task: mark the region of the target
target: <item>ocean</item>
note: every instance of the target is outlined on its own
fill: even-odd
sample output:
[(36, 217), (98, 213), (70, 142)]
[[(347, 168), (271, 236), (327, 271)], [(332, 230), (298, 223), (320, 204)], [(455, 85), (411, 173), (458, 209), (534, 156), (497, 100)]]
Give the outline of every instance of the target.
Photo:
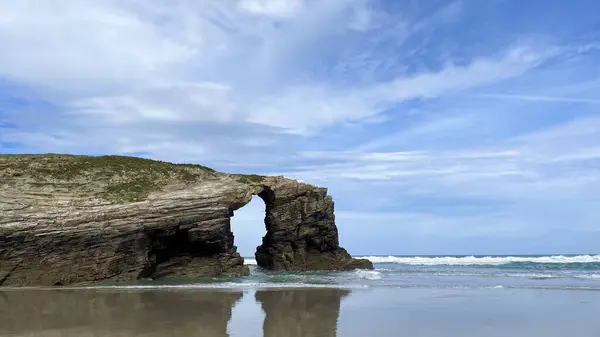
[(0, 336), (260, 336), (298, 337), (305, 336), (335, 337), (383, 336), (480, 336), (575, 337), (600, 336), (600, 255), (549, 255), (547, 256), (368, 256), (376, 269), (339, 272), (318, 271), (298, 273), (265, 271), (258, 268), (252, 259), (245, 259), (251, 266), (251, 275), (246, 277), (191, 279), (176, 279), (85, 287), (6, 289), (0, 291)]
[[(522, 288), (578, 290), (600, 290), (600, 255), (554, 255), (544, 256), (531, 256), (359, 256), (370, 260), (374, 263), (375, 271), (358, 270), (349, 272), (270, 273), (253, 268), (250, 278), (242, 280), (232, 280), (232, 285), (244, 287), (250, 284), (263, 287), (275, 283), (287, 286), (315, 286), (324, 285), (350, 287), (387, 287), (410, 288)], [(247, 258), (247, 264), (256, 265), (253, 259)]]
[(359, 270), (338, 272), (326, 271), (302, 272), (274, 272), (263, 270), (256, 266), (256, 262), (253, 258), (245, 257), (246, 264), (250, 265), (251, 272), (250, 276), (242, 277), (194, 279), (179, 278), (161, 282), (145, 281), (130, 285), (111, 285), (105, 287), (148, 288), (177, 288), (238, 289), (300, 287), (322, 288), (327, 287), (356, 289), (385, 287), (394, 288), (455, 288), (460, 289), (497, 288), (574, 290), (600, 290), (600, 255), (531, 255), (529, 256), (355, 256), (359, 258), (366, 258), (374, 263), (375, 270)]

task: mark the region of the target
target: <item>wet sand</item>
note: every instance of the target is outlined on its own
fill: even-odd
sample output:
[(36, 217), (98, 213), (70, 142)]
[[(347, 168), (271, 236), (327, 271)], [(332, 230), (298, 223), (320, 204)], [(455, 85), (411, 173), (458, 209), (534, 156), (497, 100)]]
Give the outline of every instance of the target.
[(124, 336), (227, 336), (226, 331), (233, 305), (242, 298), (243, 293), (237, 292), (180, 291), (176, 292), (162, 291), (141, 291), (47, 290), (16, 290), (0, 292), (0, 307), (4, 308), (0, 317), (0, 335), (5, 336)]
[(249, 308), (264, 312), (263, 324), (259, 331), (246, 331), (242, 322), (240, 336), (335, 336), (341, 298), (349, 294), (349, 290), (335, 289), (292, 289), (243, 292), (234, 291), (184, 290), (46, 290), (29, 289), (0, 291), (0, 336), (7, 336), (149, 336), (193, 336), (216, 337), (229, 336), (228, 329), (234, 306), (245, 296), (254, 306)]
[(329, 288), (283, 289), (234, 291), (142, 289), (108, 289), (46, 290), (22, 289), (0, 291), (0, 336), (124, 336), (191, 336), (214, 337), (231, 336), (238, 337), (282, 337), (443, 336), (477, 336), (578, 337), (597, 336), (600, 329), (597, 315), (600, 311), (600, 291), (567, 291), (494, 289), (476, 290), (446, 289), (409, 289), (387, 288), (349, 290)]

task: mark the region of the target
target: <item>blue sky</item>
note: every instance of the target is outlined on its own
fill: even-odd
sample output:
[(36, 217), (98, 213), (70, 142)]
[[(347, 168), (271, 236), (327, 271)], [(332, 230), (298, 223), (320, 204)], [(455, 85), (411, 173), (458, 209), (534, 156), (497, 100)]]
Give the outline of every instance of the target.
[[(56, 1), (0, 0), (0, 153), (132, 154), (169, 161), (202, 163), (223, 171), (284, 175), (327, 187), (336, 202), (336, 217), (342, 244), (354, 254), (479, 254), (600, 252), (600, 22), (598, 1), (471, 0), (455, 1), (312, 0), (166, 1), (156, 0)], [(264, 206), (259, 199), (237, 212), (233, 222), (236, 241), (244, 255), (251, 255), (265, 230), (262, 224)]]

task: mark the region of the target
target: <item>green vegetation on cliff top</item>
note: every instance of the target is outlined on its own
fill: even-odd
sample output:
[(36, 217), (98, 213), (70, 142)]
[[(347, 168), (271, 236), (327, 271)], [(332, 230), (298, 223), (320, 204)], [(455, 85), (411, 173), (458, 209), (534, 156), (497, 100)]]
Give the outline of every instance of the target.
[(236, 174), (238, 182), (248, 184), (254, 184), (258, 183), (259, 184), (263, 182), (265, 178), (265, 176), (253, 174)]
[[(156, 191), (167, 185), (195, 182), (220, 175), (221, 174), (206, 166), (191, 164), (176, 164), (136, 157), (122, 156), (86, 156), (55, 154), (44, 154), (42, 155), (0, 155), (0, 177), (2, 181), (16, 181), (20, 180), (29, 184), (51, 185), (58, 182), (72, 182), (75, 190), (78, 182), (82, 189), (96, 191), (96, 196), (114, 203), (133, 202), (144, 200), (151, 192)], [(261, 183), (264, 179), (263, 175), (234, 175), (236, 181), (247, 184)]]

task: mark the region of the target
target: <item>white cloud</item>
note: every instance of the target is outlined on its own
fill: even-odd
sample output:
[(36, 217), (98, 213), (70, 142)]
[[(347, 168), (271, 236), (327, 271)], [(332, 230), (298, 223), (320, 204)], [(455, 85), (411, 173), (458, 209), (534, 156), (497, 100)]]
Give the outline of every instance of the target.
[(463, 2), (460, 0), (449, 3), (431, 15), (422, 20), (415, 24), (415, 30), (419, 30), (428, 28), (432, 28), (441, 22), (443, 23), (454, 22), (459, 18), (462, 13), (463, 9)]
[(526, 232), (522, 230), (523, 224), (518, 222), (512, 215), (498, 212), (472, 215), (439, 215), (429, 212), (365, 212), (341, 211), (336, 214), (337, 220), (349, 226), (362, 226), (366, 222), (380, 231), (393, 230), (396, 236), (404, 235), (412, 237), (417, 236), (428, 236), (457, 237), (490, 236), (527, 237), (541, 234), (534, 230)]
[[(600, 159), (598, 144), (600, 137), (600, 118), (590, 117), (567, 122), (541, 131), (536, 131), (506, 139), (502, 139), (486, 145), (468, 144), (453, 149), (445, 148), (438, 149), (395, 152), (335, 151), (310, 151), (301, 154), (307, 163), (283, 174), (327, 185), (346, 184), (368, 185), (381, 181), (377, 186), (395, 187), (400, 195), (457, 197), (466, 196), (497, 200), (581, 200), (599, 199), (600, 180), (597, 167)], [(438, 131), (434, 129), (430, 134), (435, 135)], [(407, 136), (412, 136), (409, 129)]]
[(431, 98), (450, 92), (462, 90), (493, 83), (517, 76), (536, 66), (551, 55), (540, 51), (535, 51), (519, 45), (510, 48), (499, 57), (476, 59), (466, 66), (448, 65), (439, 72), (428, 72), (406, 77), (400, 76), (389, 82), (361, 88), (343, 89), (328, 86), (294, 87), (278, 95), (264, 98), (251, 107), (247, 120), (253, 122), (282, 128), (301, 133), (311, 128), (359, 120), (375, 116), (386, 110), (391, 104), (417, 98)]
[(238, 3), (238, 8), (249, 13), (270, 16), (280, 18), (286, 18), (291, 16), (299, 10), (300, 10), (303, 5), (302, 0), (240, 0)]
[(68, 106), (74, 114), (96, 115), (101, 118), (108, 118), (113, 122), (134, 122), (145, 119), (150, 120), (177, 121), (183, 122), (196, 121), (211, 121), (224, 122), (231, 121), (233, 113), (236, 107), (232, 100), (230, 87), (226, 85), (217, 83), (199, 83), (158, 84), (142, 87), (133, 91), (126, 95), (86, 98), (75, 101)]
[(381, 137), (375, 138), (358, 146), (355, 150), (363, 152), (376, 151), (382, 148), (393, 146), (400, 147), (404, 144), (417, 143), (423, 145), (422, 139), (434, 140), (453, 136), (467, 129), (476, 129), (479, 120), (473, 116), (468, 116), (462, 115), (453, 117), (447, 109), (446, 114), (451, 116), (436, 116), (428, 121), (412, 127), (409, 129), (404, 129), (395, 133)]
[[(497, 57), (479, 58), (464, 66), (447, 65), (439, 71), (423, 72), (408, 76), (401, 72), (385, 83), (349, 87), (329, 81), (310, 81), (299, 84), (278, 74), (281, 66), (291, 70), (300, 59), (289, 53), (306, 44), (320, 41), (332, 35), (330, 28), (342, 23), (350, 23), (347, 29), (369, 30), (375, 14), (368, 1), (324, 3), (319, 2), (246, 0), (238, 2), (237, 11), (222, 2), (208, 1), (202, 6), (186, 1), (176, 5), (131, 0), (127, 2), (106, 1), (102, 2), (81, 1), (75, 4), (23, 1), (2, 3), (5, 13), (0, 24), (0, 42), (9, 52), (0, 54), (0, 75), (30, 85), (49, 89), (51, 99), (61, 98), (60, 105), (67, 106), (72, 114), (108, 116), (115, 122), (128, 122), (146, 120), (223, 122), (235, 119), (282, 129), (292, 133), (304, 134), (333, 124), (374, 119), (393, 103), (421, 97), (432, 97), (499, 81), (516, 76), (537, 65), (547, 57), (546, 52), (513, 46)], [(271, 17), (287, 17), (300, 12), (304, 13), (288, 25), (278, 29), (266, 27)], [(249, 18), (238, 10), (264, 15), (268, 18)], [(440, 18), (457, 15), (459, 8), (452, 4), (451, 10)]]
[(147, 72), (155, 72), (162, 67), (187, 60), (196, 54), (196, 50), (165, 35), (159, 26), (114, 1), (93, 2), (89, 1), (68, 2), (60, 1), (10, 1), (2, 0), (0, 4), (4, 16), (0, 23), (0, 41), (3, 51), (0, 55), (0, 75), (30, 84), (62, 89), (64, 85), (72, 85), (68, 88), (73, 90), (73, 84), (103, 85), (103, 81), (109, 80), (113, 83), (139, 81), (147, 76)]
[(496, 99), (511, 99), (531, 101), (552, 102), (582, 103), (600, 104), (600, 99), (570, 97), (539, 96), (535, 95), (508, 94), (477, 94), (476, 97), (482, 97)]
[(341, 152), (343, 153), (314, 152), (308, 153), (308, 158), (321, 160), (314, 165), (306, 167), (304, 171), (300, 167), (298, 172), (287, 174), (291, 175), (323, 180), (355, 179), (368, 181), (373, 180), (424, 179), (444, 179), (448, 177), (462, 177), (468, 179), (490, 177), (501, 177), (513, 175), (524, 176), (531, 174), (526, 168), (517, 165), (521, 155), (518, 151), (511, 150), (499, 151), (478, 151), (416, 151), (381, 153)]

